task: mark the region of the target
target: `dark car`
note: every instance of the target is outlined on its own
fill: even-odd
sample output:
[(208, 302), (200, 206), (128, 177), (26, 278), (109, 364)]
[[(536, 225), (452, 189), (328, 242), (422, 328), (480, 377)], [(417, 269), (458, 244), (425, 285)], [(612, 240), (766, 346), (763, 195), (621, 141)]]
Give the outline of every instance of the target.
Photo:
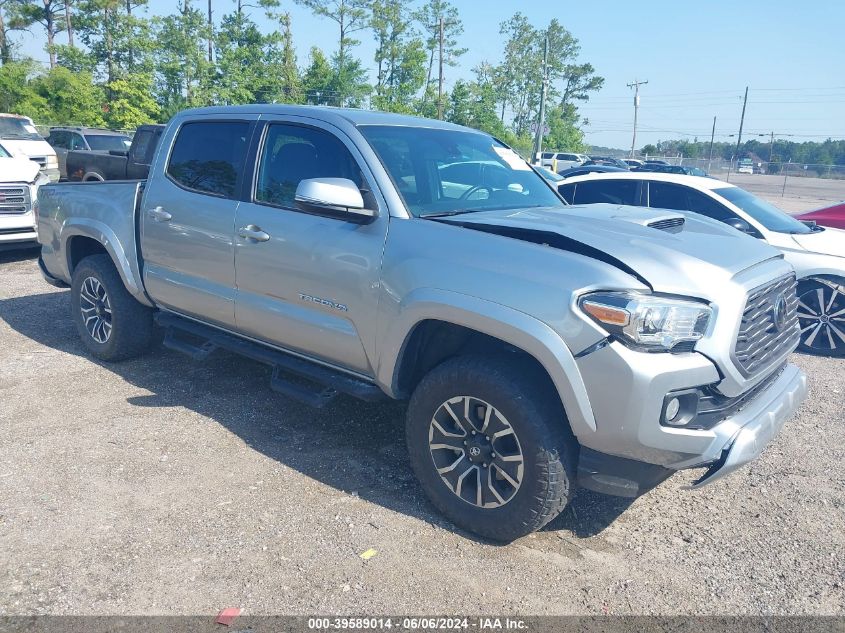
[(68, 153), (72, 150), (82, 150), (100, 152), (108, 152), (114, 150), (128, 150), (131, 143), (131, 137), (121, 132), (106, 129), (82, 127), (52, 127), (46, 140), (55, 150), (62, 179), (68, 177), (66, 163)]
[(614, 157), (596, 156), (591, 156), (589, 161), (585, 162), (584, 165), (598, 165), (613, 166), (623, 170), (629, 170), (629, 165), (622, 160)]
[(584, 165), (579, 167), (575, 167), (564, 170), (558, 173), (563, 179), (575, 176), (579, 176), (591, 173), (598, 173), (617, 172), (628, 171), (627, 169), (623, 169), (612, 165), (594, 164), (596, 165)]
[(811, 221), (815, 222), (819, 225), (845, 230), (845, 201), (834, 205), (816, 210), (797, 216), (801, 221)]
[(708, 176), (707, 172), (697, 167), (674, 165), (651, 163), (653, 164), (645, 164), (639, 167), (633, 169), (633, 171), (637, 171), (661, 173), (667, 173), (696, 176)]
[(67, 179), (75, 181), (141, 180), (147, 177), (152, 159), (165, 125), (141, 125), (137, 130), (128, 149), (115, 149), (106, 153), (81, 150), (69, 151), (66, 158)]

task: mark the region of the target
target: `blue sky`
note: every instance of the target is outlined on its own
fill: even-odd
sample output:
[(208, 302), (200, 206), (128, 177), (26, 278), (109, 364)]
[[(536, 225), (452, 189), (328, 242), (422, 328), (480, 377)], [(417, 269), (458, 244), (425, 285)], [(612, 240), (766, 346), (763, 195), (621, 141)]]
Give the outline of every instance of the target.
[[(709, 138), (714, 115), (717, 119), (717, 140), (731, 140), (727, 134), (737, 134), (745, 85), (750, 87), (744, 137), (774, 131), (777, 137), (804, 140), (845, 137), (845, 1), (834, 0), (800, 3), (790, 0), (712, 0), (708, 2), (617, 0), (562, 2), (527, 0), (452, 0), (459, 9), (466, 28), (462, 44), (469, 49), (458, 68), (447, 68), (447, 81), (470, 76), (472, 67), (482, 61), (498, 62), (503, 44), (497, 30), (500, 23), (519, 9), (538, 28), (556, 16), (581, 42), (581, 61), (589, 61), (606, 80), (605, 87), (580, 109), (589, 122), (586, 141), (597, 146), (630, 147), (634, 95), (625, 85), (636, 78), (650, 82), (642, 87), (637, 145), (669, 138)], [(337, 43), (333, 23), (316, 19), (306, 9), (287, 1), (284, 8), (290, 12), (300, 66), (305, 64), (312, 44), (331, 51)], [(371, 67), (374, 46), (365, 30), (357, 54)], [(33, 37), (24, 44), (24, 51), (44, 61), (43, 39)], [(174, 0), (150, 0), (150, 13), (161, 14), (175, 10)], [(213, 0), (217, 17), (233, 9), (236, 0)], [(252, 9), (255, 20), (268, 27), (260, 11)], [(198, 9), (205, 6), (205, 0), (193, 0)]]

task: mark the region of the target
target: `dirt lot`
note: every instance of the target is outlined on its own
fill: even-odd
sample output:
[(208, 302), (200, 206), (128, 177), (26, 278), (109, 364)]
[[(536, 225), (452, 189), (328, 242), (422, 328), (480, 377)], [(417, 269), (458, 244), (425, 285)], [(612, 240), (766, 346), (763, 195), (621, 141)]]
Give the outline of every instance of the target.
[[(200, 365), (163, 348), (138, 361), (104, 366), (85, 355), (69, 320), (69, 296), (42, 283), (32, 251), (0, 256), (0, 614), (212, 614), (222, 607), (241, 606), (249, 613), (427, 614), (844, 614), (845, 606), (845, 480), (843, 465), (844, 361), (795, 356), (812, 381), (809, 400), (757, 463), (699, 492), (683, 491), (693, 474), (680, 474), (634, 503), (584, 492), (545, 530), (505, 547), (483, 542), (444, 523), (423, 497), (404, 456), (403, 405), (368, 405), (345, 399), (318, 413), (270, 392), (266, 368), (223, 353)], [(359, 555), (372, 547), (378, 553), (366, 562)]]
[(798, 213), (826, 206), (845, 200), (845, 180), (791, 177), (787, 178), (785, 192), (783, 176), (757, 174), (753, 175), (733, 173), (730, 177), (730, 182), (744, 188), (753, 193), (767, 199), (780, 208), (790, 213)]

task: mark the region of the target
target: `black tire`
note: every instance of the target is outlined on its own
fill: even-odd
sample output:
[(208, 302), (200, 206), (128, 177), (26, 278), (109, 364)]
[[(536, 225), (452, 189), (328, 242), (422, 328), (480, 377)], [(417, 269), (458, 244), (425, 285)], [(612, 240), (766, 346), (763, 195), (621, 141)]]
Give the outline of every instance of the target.
[(845, 280), (837, 280), (808, 278), (800, 281), (797, 292), (800, 302), (798, 307), (799, 323), (802, 331), (798, 351), (806, 354), (833, 357), (845, 357), (845, 304)]
[[(531, 363), (522, 362), (518, 357), (463, 356), (448, 360), (428, 373), (415, 389), (409, 404), (406, 427), (406, 439), (412, 467), (429, 499), (441, 512), (458, 526), (491, 540), (509, 542), (539, 529), (560, 513), (568, 503), (574, 491), (574, 469), (577, 445), (569, 430), (563, 409), (548, 377)], [(499, 412), (512, 429), (522, 456), (523, 469), (521, 483), (499, 507), (486, 507), (483, 497), (491, 499), (489, 488), (493, 482), (493, 463), (481, 465), (475, 462), (477, 482), (468, 484), (477, 490), (483, 486), (482, 473), (488, 473), (486, 492), (473, 503), (457, 495), (457, 481), (454, 487), (441, 478), (430, 441), (435, 415), (442, 415), (444, 403), (461, 395), (482, 401), (476, 420), (487, 403)], [(442, 463), (443, 452), (458, 459), (473, 460), (467, 447), (462, 455), (459, 449), (440, 449), (437, 454)], [(491, 444), (493, 462), (497, 458), (495, 442), (502, 442), (500, 437)], [(471, 442), (485, 441), (478, 436), (477, 440), (466, 435)], [(462, 494), (473, 498), (475, 493), (471, 490)], [(464, 480), (472, 483), (471, 475)]]
[[(84, 346), (94, 357), (106, 361), (118, 361), (137, 357), (150, 348), (153, 332), (153, 311), (136, 300), (128, 293), (110, 257), (104, 253), (83, 258), (73, 271), (71, 290), (71, 315)], [(109, 323), (108, 336), (103, 340), (99, 340), (88, 329), (86, 314), (99, 314), (91, 311), (92, 302), (85, 298), (91, 296), (90, 288), (98, 283), (103, 288), (111, 314), (103, 314), (102, 320)], [(104, 338), (105, 325), (95, 333), (100, 339)], [(83, 313), (83, 303), (88, 312)], [(84, 291), (82, 286), (89, 284)]]

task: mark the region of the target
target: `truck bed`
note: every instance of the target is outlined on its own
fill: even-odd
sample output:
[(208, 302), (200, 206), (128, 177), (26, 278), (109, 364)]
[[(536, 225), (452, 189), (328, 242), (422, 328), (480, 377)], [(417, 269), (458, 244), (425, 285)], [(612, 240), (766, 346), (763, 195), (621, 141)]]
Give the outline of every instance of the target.
[(149, 304), (143, 289), (138, 251), (137, 226), (138, 208), (145, 181), (123, 181), (102, 182), (75, 182), (51, 184), (40, 187), (38, 195), (39, 209), (38, 240), (42, 245), (42, 261), (50, 275), (66, 283), (71, 282), (70, 263), (75, 255), (77, 246), (88, 238), (103, 245), (114, 261), (129, 292), (142, 303)]

